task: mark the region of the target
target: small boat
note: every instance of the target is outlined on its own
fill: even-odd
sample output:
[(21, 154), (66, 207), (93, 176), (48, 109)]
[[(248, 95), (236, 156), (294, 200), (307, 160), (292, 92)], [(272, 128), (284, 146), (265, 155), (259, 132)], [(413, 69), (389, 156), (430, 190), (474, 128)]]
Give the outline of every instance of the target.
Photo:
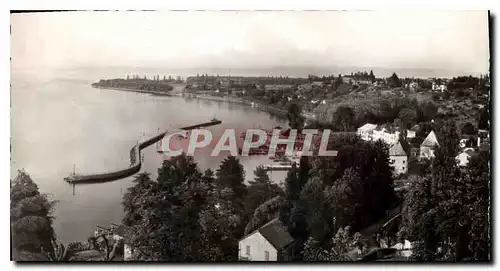
[(218, 122), (221, 120), (218, 120), (218, 119), (214, 117), (211, 121), (212, 122)]

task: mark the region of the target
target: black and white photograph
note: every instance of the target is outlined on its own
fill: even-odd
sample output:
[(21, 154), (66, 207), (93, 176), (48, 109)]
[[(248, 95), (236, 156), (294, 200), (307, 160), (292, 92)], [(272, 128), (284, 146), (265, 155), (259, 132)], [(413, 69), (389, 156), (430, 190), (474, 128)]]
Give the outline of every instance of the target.
[(409, 9), (288, 11), (240, 10), (146, 10), (10, 11), (10, 91), (10, 141), (10, 259), (14, 262), (108, 262), (217, 263), (280, 262), (337, 263), (396, 262), (400, 264), (446, 262), (491, 263), (493, 242), (492, 191), (492, 35), (493, 15), (489, 10)]

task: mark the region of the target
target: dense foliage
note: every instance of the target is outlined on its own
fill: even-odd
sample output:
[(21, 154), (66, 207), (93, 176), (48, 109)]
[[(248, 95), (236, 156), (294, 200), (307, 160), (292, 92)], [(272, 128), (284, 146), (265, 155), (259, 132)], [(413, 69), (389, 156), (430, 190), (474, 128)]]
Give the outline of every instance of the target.
[(48, 200), (46, 195), (40, 193), (37, 185), (25, 171), (20, 170), (15, 178), (11, 182), (10, 196), (11, 198), (11, 228), (13, 251), (13, 257), (15, 261), (34, 260), (48, 260), (45, 256), (44, 252), (53, 251), (53, 242), (55, 235), (52, 225), (53, 219), (51, 215), (54, 203)]
[[(403, 224), (399, 232), (400, 236), (415, 242), (414, 259), (426, 261), (437, 260), (456, 261), (471, 260), (490, 260), (490, 241), (489, 230), (490, 226), (489, 211), (489, 153), (483, 152), (472, 158), (466, 168), (459, 168), (455, 160), (456, 144), (451, 143), (442, 145), (437, 151), (429, 173), (413, 182), (405, 200), (403, 214)], [(448, 142), (456, 143), (457, 137), (456, 133), (450, 123), (447, 129), (443, 129)]]

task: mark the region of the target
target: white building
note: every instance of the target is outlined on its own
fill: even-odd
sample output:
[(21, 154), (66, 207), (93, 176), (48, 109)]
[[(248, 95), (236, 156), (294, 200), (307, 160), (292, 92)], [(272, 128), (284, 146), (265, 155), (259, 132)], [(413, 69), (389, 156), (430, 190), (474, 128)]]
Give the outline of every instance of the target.
[(409, 139), (415, 138), (416, 134), (417, 133), (413, 130), (407, 130), (407, 133), (406, 138)]
[(389, 155), (390, 163), (393, 168), (393, 174), (396, 175), (403, 174), (407, 173), (408, 169), (408, 157), (402, 146), (400, 142), (398, 142), (392, 146), (389, 150)]
[(239, 242), (239, 261), (287, 261), (292, 259), (293, 251), (293, 245), (294, 240), (287, 231), (278, 218), (276, 218), (255, 231), (244, 237)]
[(474, 149), (472, 148), (468, 148), (466, 149), (455, 157), (455, 158), (457, 162), (458, 166), (464, 167), (467, 166), (468, 163), (474, 152)]
[(429, 159), (435, 157), (434, 153), (435, 147), (439, 146), (435, 133), (431, 131), (423, 142), (420, 147), (420, 153), (419, 158), (422, 159)]
[(407, 240), (404, 240), (404, 243), (398, 243), (392, 247), (398, 250), (398, 254), (404, 257), (405, 257), (409, 258), (412, 254), (412, 251), (413, 247), (411, 242)]
[(375, 141), (379, 140), (379, 139), (385, 142), (389, 145), (394, 145), (399, 140), (399, 136), (400, 132), (398, 131), (390, 132), (385, 128), (382, 128), (378, 129), (374, 129), (373, 131), (372, 140)]
[(368, 123), (364, 125), (357, 129), (357, 133), (363, 140), (368, 141), (372, 140), (373, 130), (377, 129), (377, 125)]
[[(399, 141), (400, 132), (399, 132), (397, 126), (392, 132), (385, 128), (374, 124), (367, 123), (357, 129), (357, 134), (362, 139), (366, 141), (376, 141), (380, 139), (386, 143), (391, 146), (395, 144)], [(416, 134), (414, 130), (407, 130), (407, 138), (409, 139), (414, 138)]]
[(434, 81), (432, 85), (432, 90), (436, 91), (440, 91), (443, 92), (447, 90), (447, 86), (444, 84), (436, 84)]

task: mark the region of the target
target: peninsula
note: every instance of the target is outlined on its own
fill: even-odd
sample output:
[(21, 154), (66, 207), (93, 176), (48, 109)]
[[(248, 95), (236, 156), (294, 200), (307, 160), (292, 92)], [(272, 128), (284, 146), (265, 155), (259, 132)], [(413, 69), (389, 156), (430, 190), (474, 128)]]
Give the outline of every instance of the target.
[(92, 87), (99, 88), (103, 88), (119, 90), (130, 91), (143, 92), (157, 94), (164, 94), (168, 93), (173, 90), (173, 86), (170, 84), (175, 83), (175, 80), (167, 79), (160, 80), (159, 76), (155, 76), (152, 80), (146, 77), (142, 78), (134, 75), (131, 79), (128, 75), (126, 79), (121, 78), (111, 79), (102, 79), (98, 82), (92, 84)]

